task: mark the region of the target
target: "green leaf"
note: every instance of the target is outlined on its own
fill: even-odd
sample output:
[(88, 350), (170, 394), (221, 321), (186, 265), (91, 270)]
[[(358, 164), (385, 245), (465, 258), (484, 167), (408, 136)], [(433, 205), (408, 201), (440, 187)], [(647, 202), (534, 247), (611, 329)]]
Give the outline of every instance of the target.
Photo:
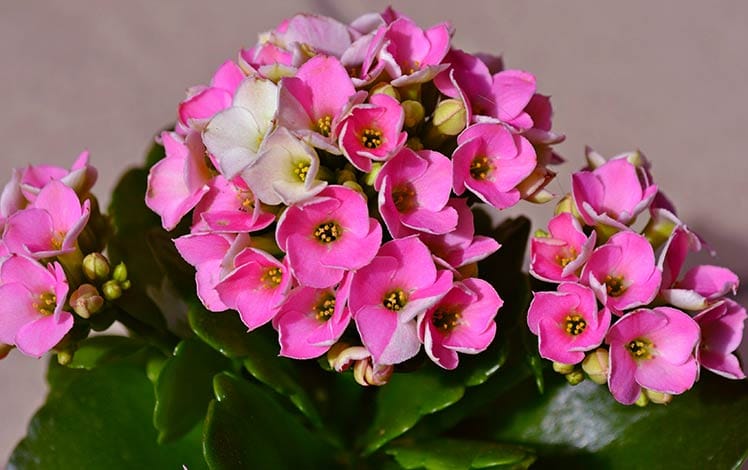
[(183, 340), (176, 348), (173, 355), (163, 365), (155, 385), (156, 403), (153, 416), (154, 425), (159, 432), (159, 443), (170, 442), (183, 436), (204, 418), (208, 405), (212, 398), (212, 380), (216, 374), (230, 367), (230, 361), (196, 338)]
[(443, 438), (413, 445), (399, 445), (388, 448), (387, 453), (394, 456), (398, 463), (405, 469), (449, 470), (468, 469), (477, 469), (500, 466), (514, 468), (528, 468), (535, 458), (532, 452), (522, 447), (497, 443), (458, 439), (449, 439)]
[(410, 429), (423, 417), (443, 409), (455, 403), (461, 399), (465, 390), (464, 386), (451, 380), (445, 372), (429, 366), (414, 372), (402, 374), (394, 374), (389, 383), (378, 391), (376, 399), (376, 410), (373, 423), (363, 438), (363, 451), (365, 455), (371, 454), (393, 439), (401, 435)]
[(561, 378), (555, 377), (543, 397), (533, 393), (531, 384), (512, 391), (487, 412), (482, 423), (473, 423), (473, 427), (493, 430), (492, 437), (502, 441), (516, 442), (538, 447), (540, 456), (538, 467), (559, 468), (565, 466), (619, 469), (637, 468), (658, 469), (699, 468), (738, 468), (748, 454), (748, 387), (745, 382), (732, 382), (709, 374), (704, 376), (694, 389), (678, 396), (667, 406), (651, 404), (644, 408), (621, 405), (614, 401), (607, 388), (587, 381), (575, 387), (568, 386)]
[(204, 438), (204, 455), (211, 469), (261, 468), (265, 469), (320, 468), (329, 468), (334, 457), (333, 452), (319, 436), (302, 426), (297, 417), (291, 414), (261, 387), (226, 373), (215, 376), (214, 387), (217, 400), (211, 403), (205, 425)]
[(244, 358), (252, 353), (253, 349), (250, 343), (250, 334), (235, 311), (217, 312), (209, 312), (196, 300), (191, 303), (188, 313), (189, 325), (196, 335), (209, 345), (229, 358)]
[(84, 369), (89, 370), (132, 354), (144, 346), (142, 342), (133, 338), (121, 336), (97, 336), (91, 337), (81, 342), (74, 354), (73, 359), (67, 366), (74, 369)]
[(154, 403), (152, 387), (141, 366), (129, 363), (106, 364), (90, 371), (69, 369), (52, 363), (49, 369), (54, 369), (52, 389), (46, 403), (32, 418), (27, 435), (16, 448), (9, 461), (9, 468), (29, 470), (105, 469), (109, 470), (143, 468), (181, 468), (183, 464), (192, 470), (206, 468), (200, 452), (200, 431), (198, 427), (184, 439), (169, 445), (159, 446), (151, 420)]

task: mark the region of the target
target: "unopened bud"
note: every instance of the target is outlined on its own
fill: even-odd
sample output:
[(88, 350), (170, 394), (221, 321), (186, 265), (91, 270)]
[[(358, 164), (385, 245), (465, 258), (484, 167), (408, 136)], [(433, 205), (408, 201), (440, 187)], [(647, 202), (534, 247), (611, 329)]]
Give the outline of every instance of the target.
[(607, 383), (609, 364), (609, 354), (607, 349), (600, 348), (586, 355), (582, 363), (582, 369), (592, 381), (598, 384), (603, 384)]
[(410, 137), (406, 142), (406, 146), (411, 149), (415, 151), (419, 151), (423, 149), (424, 149), (424, 145), (420, 138), (416, 137)]
[(96, 282), (102, 282), (108, 279), (111, 269), (109, 262), (105, 256), (100, 253), (92, 253), (83, 258), (83, 271), (85, 276), (89, 281)]
[(126, 281), (128, 277), (127, 269), (125, 264), (121, 262), (121, 263), (117, 265), (114, 269), (112, 277), (113, 280), (119, 282), (117, 283), (122, 283)]
[(435, 128), (442, 134), (450, 136), (456, 136), (465, 129), (467, 122), (467, 113), (464, 105), (460, 100), (454, 99), (447, 99), (440, 102), (436, 107), (433, 114), (433, 118), (432, 122)]
[(534, 233), (534, 238), (547, 238), (550, 236), (548, 232), (544, 230), (540, 229), (537, 229)]
[(367, 173), (364, 182), (369, 186), (374, 186), (379, 173), (384, 165), (379, 162), (374, 162), (369, 173)]
[(673, 397), (671, 394), (645, 389), (644, 394), (646, 395), (650, 402), (657, 404), (666, 405), (672, 401)]
[(561, 374), (565, 375), (571, 373), (575, 369), (575, 365), (573, 364), (568, 364), (557, 362), (553, 362), (553, 370), (558, 373)]
[(583, 382), (585, 378), (584, 373), (580, 370), (574, 370), (574, 371), (570, 373), (565, 375), (565, 377), (568, 383), (573, 386), (577, 385), (582, 382)]
[(575, 218), (580, 219), (580, 215), (577, 210), (576, 206), (573, 201), (572, 194), (568, 194), (560, 200), (557, 204), (554, 210), (554, 215), (558, 215), (564, 213), (568, 213), (572, 214)]
[(81, 317), (87, 319), (92, 315), (100, 311), (104, 303), (104, 301), (96, 287), (90, 284), (83, 284), (75, 291), (71, 295), (69, 302), (73, 310)]
[(552, 193), (544, 189), (556, 175), (556, 173), (543, 166), (537, 166), (530, 175), (525, 178), (517, 187), (520, 192), (521, 197), (529, 202), (541, 204), (545, 203), (551, 200), (555, 197)]
[(363, 188), (355, 181), (347, 181), (342, 184), (342, 185), (355, 191), (365, 196), (365, 194)]
[(655, 250), (668, 240), (676, 226), (682, 224), (673, 213), (665, 209), (652, 209), (650, 219), (643, 231), (643, 234), (651, 244)]
[(2, 343), (0, 343), (0, 360), (1, 360), (8, 356), (8, 355), (13, 348), (14, 346)]
[(643, 390), (642, 390), (634, 404), (640, 407), (644, 407), (648, 405), (649, 404), (649, 400), (647, 396), (644, 392)]
[(374, 364), (370, 358), (357, 361), (354, 365), (354, 378), (356, 382), (363, 386), (381, 386), (386, 384), (391, 377), (395, 367), (391, 365), (384, 365)]
[(342, 372), (346, 370), (355, 362), (370, 357), (370, 353), (362, 346), (351, 346), (350, 344), (343, 342), (334, 344), (327, 353), (327, 357), (330, 367), (338, 372)]
[(419, 101), (411, 100), (406, 100), (401, 103), (404, 113), (404, 126), (407, 128), (412, 128), (422, 122), (425, 116), (425, 111), (423, 105)]
[(335, 171), (335, 179), (338, 184), (342, 184), (348, 181), (357, 181), (357, 176), (355, 170), (351, 165), (347, 165), (343, 168)]
[(388, 83), (382, 82), (373, 87), (370, 93), (370, 95), (380, 94), (384, 94), (389, 96), (399, 101), (400, 99), (400, 95), (398, 91), (395, 87)]
[(59, 364), (65, 366), (71, 363), (73, 359), (74, 354), (73, 351), (67, 350), (62, 350), (57, 352), (57, 360)]
[(102, 291), (104, 298), (110, 301), (116, 300), (121, 297), (123, 292), (122, 288), (118, 282), (114, 280), (110, 280), (105, 283), (102, 287)]

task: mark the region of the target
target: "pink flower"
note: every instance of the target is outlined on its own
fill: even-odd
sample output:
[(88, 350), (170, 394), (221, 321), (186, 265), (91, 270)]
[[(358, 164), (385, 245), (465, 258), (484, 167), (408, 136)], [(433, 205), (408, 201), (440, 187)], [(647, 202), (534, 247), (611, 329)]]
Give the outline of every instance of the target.
[(179, 105), (178, 113), (179, 119), (176, 130), (185, 136), (191, 131), (202, 132), (209, 121), (219, 112), (231, 106), (234, 94), (242, 81), (246, 76), (236, 63), (232, 61), (227, 61), (218, 68), (209, 87), (196, 87), (190, 91), (190, 96)]
[(252, 192), (243, 180), (237, 177), (232, 182), (219, 175), (213, 178), (209, 186), (209, 190), (195, 207), (192, 229), (192, 233), (209, 231), (216, 232), (233, 233), (252, 232), (266, 228), (276, 220), (274, 215), (264, 211)]
[(698, 314), (694, 319), (698, 324), (701, 330), (701, 338), (696, 353), (696, 357), (701, 366), (721, 376), (733, 379), (745, 379), (745, 374), (742, 370), (738, 359), (735, 353), (742, 340), (745, 320), (748, 316), (744, 308), (732, 300), (724, 299)]
[(273, 326), (279, 331), (279, 342), (281, 346), (280, 356), (298, 359), (309, 359), (318, 357), (327, 352), (330, 348), (341, 336), (350, 322), (351, 316), (347, 304), (350, 287), (351, 275), (344, 277), (343, 281), (336, 291), (330, 288), (318, 289), (301, 286), (291, 291), (286, 301), (273, 321)]
[(633, 232), (619, 232), (609, 239), (606, 244), (598, 248), (592, 253), (583, 270), (580, 282), (590, 285), (595, 292), (599, 300), (617, 314), (627, 309), (647, 304), (654, 299), (659, 289), (661, 280), (661, 273), (655, 264), (654, 252), (648, 241), (642, 236)]
[(527, 324), (531, 331), (538, 336), (540, 355), (546, 359), (565, 364), (578, 364), (585, 358), (584, 352), (592, 350), (601, 344), (610, 326), (611, 314), (608, 308), (598, 309), (594, 291), (577, 283), (561, 283), (557, 292), (536, 292), (528, 310)]
[(22, 176), (21, 170), (17, 169), (13, 169), (11, 181), (6, 184), (0, 196), (0, 233), (4, 230), (5, 224), (8, 218), (15, 213), (23, 209), (28, 205), (28, 201), (24, 196), (21, 190), (20, 184)]
[(37, 261), (18, 255), (14, 255), (4, 261), (0, 267), (0, 297), (3, 301), (0, 305), (0, 343), (14, 345), (24, 354), (35, 357), (40, 357), (54, 347), (72, 328), (74, 321), (72, 314), (62, 310), (66, 302), (68, 291), (68, 283), (62, 267), (56, 262), (46, 268)]
[(397, 155), (383, 166), (377, 177), (377, 186), (379, 190), (379, 208), (383, 219), (393, 237), (398, 238), (416, 233), (420, 231), (435, 234), (442, 234), (452, 231), (456, 227), (458, 216), (455, 209), (447, 205), (451, 191), (452, 164), (448, 158), (438, 152), (427, 150), (416, 152), (408, 148), (403, 148)]
[(195, 207), (209, 190), (208, 184), (212, 178), (210, 170), (206, 162), (205, 148), (202, 143), (199, 134), (193, 133), (184, 139), (174, 132), (163, 132), (161, 138), (167, 156), (152, 167), (148, 176), (148, 185), (145, 200), (147, 206), (161, 217), (164, 230), (173, 230), (185, 215)]
[(619, 158), (610, 160), (592, 171), (582, 171), (572, 174), (572, 194), (578, 211), (587, 225), (595, 225), (600, 224), (628, 231), (628, 225), (636, 219), (637, 215), (651, 204), (658, 191), (657, 186), (649, 183), (645, 175), (639, 171), (637, 167), (624, 158)]
[(641, 391), (641, 387), (658, 392), (672, 394), (680, 394), (692, 387), (697, 377), (698, 365), (693, 355), (694, 349), (699, 339), (699, 326), (691, 317), (676, 309), (668, 307), (659, 307), (652, 310), (646, 309), (637, 310), (624, 316), (612, 326), (605, 341), (610, 345), (610, 363), (609, 388), (616, 400), (624, 404), (631, 404), (636, 401)]
[(477, 262), (489, 256), (500, 248), (499, 243), (492, 238), (484, 236), (475, 236), (474, 216), (465, 198), (451, 198), (446, 206), (455, 209), (458, 215), (458, 220), (455, 229), (444, 234), (437, 235), (422, 233), (418, 236), (429, 248), (437, 263), (444, 267), (450, 268), (455, 270), (471, 263)]
[(374, 259), (355, 273), (353, 277), (349, 304), (364, 345), (371, 353), (376, 364), (394, 364), (402, 362), (416, 355), (420, 348), (415, 319), (438, 301), (452, 286), (452, 271), (438, 271), (427, 247), (415, 236), (391, 241), (383, 245)]
[(407, 138), (407, 133), (403, 132), (404, 112), (398, 101), (386, 94), (376, 94), (371, 96), (368, 103), (354, 106), (346, 117), (340, 122), (339, 144), (346, 158), (358, 169), (365, 172), (371, 171), (371, 160), (380, 161), (387, 160), (401, 149)]
[(330, 287), (341, 282), (346, 271), (359, 269), (368, 264), (376, 254), (381, 244), (382, 235), (379, 223), (369, 216), (367, 205), (363, 197), (354, 190), (341, 186), (329, 186), (315, 198), (299, 205), (289, 207), (280, 218), (276, 233), (277, 244), (287, 255), (286, 259), (294, 276), (304, 286), (320, 288)]
[(500, 124), (476, 124), (463, 131), (458, 138), (458, 147), (453, 154), (454, 176), (454, 190), (457, 195), (462, 195), (467, 188), (485, 202), (499, 209), (504, 209), (512, 206), (520, 200), (520, 192), (516, 187), (532, 172), (536, 165), (536, 155), (532, 146), (524, 137), (513, 135)]
[(46, 165), (30, 165), (22, 171), (20, 183), (20, 187), (24, 196), (29, 202), (33, 202), (41, 190), (49, 183), (53, 181), (59, 181), (72, 189), (80, 196), (85, 197), (96, 182), (98, 175), (98, 171), (93, 166), (89, 165), (89, 152), (85, 151), (80, 153), (70, 170), (54, 166)]
[(87, 199), (82, 205), (74, 190), (70, 188), (60, 181), (56, 180), (47, 184), (37, 196), (33, 206), (15, 213), (8, 219), (3, 237), (6, 245), (10, 252), (28, 255), (36, 259), (48, 258), (75, 251), (78, 237), (87, 224), (90, 213), (90, 203)]
[(285, 300), (291, 284), (291, 278), (287, 265), (278, 262), (275, 258), (261, 250), (250, 248), (246, 248), (236, 256), (234, 262), (237, 267), (216, 285), (216, 289), (222, 302), (230, 308), (238, 311), (242, 320), (250, 331), (270, 322), (277, 313)]
[(496, 323), (494, 319), (503, 302), (490, 284), (478, 278), (469, 278), (455, 284), (440, 301), (418, 320), (419, 337), (423, 342), (426, 353), (435, 363), (446, 369), (455, 369), (458, 365), (458, 353), (477, 354), (485, 350), (494, 339), (496, 331)]
[(570, 213), (561, 213), (550, 220), (548, 225), (549, 237), (533, 237), (531, 241), (531, 255), (530, 272), (534, 277), (548, 282), (579, 281), (579, 273), (595, 247), (596, 239), (596, 234), (594, 230), (588, 238), (583, 231), (578, 221)]

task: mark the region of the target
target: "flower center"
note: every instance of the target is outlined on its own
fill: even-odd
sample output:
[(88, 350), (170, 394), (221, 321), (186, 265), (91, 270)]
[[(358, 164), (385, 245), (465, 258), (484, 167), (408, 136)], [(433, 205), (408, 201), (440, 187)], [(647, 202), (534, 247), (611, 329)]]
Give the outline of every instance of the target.
[(570, 263), (575, 260), (578, 255), (577, 251), (573, 248), (569, 248), (568, 250), (565, 250), (555, 256), (556, 262), (563, 268), (567, 266)]
[(395, 289), (386, 294), (383, 300), (383, 306), (389, 310), (395, 312), (400, 311), (407, 303), (407, 296), (405, 292), (401, 289)]
[(248, 191), (241, 191), (237, 193), (237, 196), (240, 201), (240, 205), (239, 210), (243, 212), (249, 213), (254, 211), (255, 201), (252, 193)]
[(281, 268), (277, 267), (270, 267), (266, 268), (260, 279), (260, 280), (268, 289), (272, 289), (277, 287), (281, 284), (283, 272)]
[(332, 117), (328, 115), (318, 119), (316, 125), (316, 131), (320, 134), (326, 137), (329, 137), (331, 133)]
[(493, 169), (493, 167), (488, 157), (484, 156), (477, 156), (471, 161), (470, 166), (470, 173), (471, 177), (477, 180), (481, 181), (487, 179)]
[(607, 275), (604, 282), (606, 286), (607, 294), (613, 297), (617, 297), (621, 295), (626, 291), (626, 287), (624, 284), (624, 280), (622, 276), (615, 276)]
[(33, 306), (41, 315), (48, 316), (54, 314), (55, 309), (57, 301), (56, 295), (51, 292), (39, 294), (38, 302), (33, 302)]
[(579, 314), (570, 314), (565, 317), (565, 331), (571, 335), (576, 336), (584, 332), (587, 326), (585, 319)]
[(337, 240), (342, 234), (342, 229), (337, 223), (333, 222), (325, 222), (317, 227), (314, 232), (314, 237), (319, 241), (325, 244), (331, 243)]
[(379, 147), (382, 143), (382, 132), (376, 129), (369, 128), (364, 130), (361, 136), (361, 142), (363, 146), (369, 149), (375, 149)]
[(654, 345), (646, 339), (640, 338), (630, 341), (626, 346), (630, 353), (634, 359), (652, 359), (652, 349)]
[(297, 177), (300, 182), (305, 182), (310, 168), (310, 162), (300, 161), (294, 165), (293, 170), (294, 175)]
[(441, 307), (435, 311), (432, 317), (432, 324), (439, 330), (445, 333), (447, 333), (451, 331), (461, 323), (462, 314), (454, 308), (449, 308)]
[(416, 193), (411, 183), (405, 183), (393, 188), (392, 194), (393, 202), (397, 210), (401, 213), (409, 212), (415, 206), (414, 201), (415, 195)]
[(328, 292), (323, 294), (318, 303), (314, 307), (313, 309), (316, 319), (321, 322), (325, 322), (329, 320), (333, 315), (335, 310), (336, 300), (334, 296)]

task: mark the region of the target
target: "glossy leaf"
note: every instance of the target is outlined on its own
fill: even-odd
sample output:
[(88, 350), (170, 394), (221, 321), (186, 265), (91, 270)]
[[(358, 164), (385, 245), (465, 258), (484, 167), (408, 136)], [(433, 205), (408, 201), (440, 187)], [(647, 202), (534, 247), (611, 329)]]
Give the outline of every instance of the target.
[(441, 438), (414, 445), (398, 445), (388, 448), (387, 453), (393, 456), (402, 467), (409, 470), (423, 468), (429, 470), (478, 469), (501, 466), (507, 468), (527, 468), (536, 459), (531, 451), (523, 447), (497, 443), (458, 439)]
[(216, 374), (230, 367), (230, 361), (196, 338), (183, 340), (175, 350), (173, 355), (163, 364), (155, 385), (156, 401), (153, 418), (154, 424), (159, 433), (159, 442), (170, 442), (186, 434), (205, 417), (208, 405), (212, 398), (212, 381)]
[(183, 440), (164, 446), (158, 446), (156, 432), (151, 423), (154, 400), (152, 387), (140, 365), (123, 363), (105, 365), (89, 371), (69, 369), (52, 363), (52, 391), (45, 404), (32, 418), (26, 438), (18, 445), (11, 457), (8, 468), (30, 470), (105, 469), (110, 470), (140, 468), (181, 468), (185, 465), (192, 470), (206, 468), (200, 452), (200, 430), (198, 427)]
[(433, 367), (425, 367), (415, 372), (400, 374), (395, 374), (387, 385), (379, 389), (376, 399), (376, 410), (373, 422), (363, 439), (363, 452), (367, 455), (374, 452), (393, 439), (401, 435), (413, 427), (423, 417), (443, 409), (455, 403), (461, 399), (465, 390), (464, 386), (449, 379), (448, 375), (441, 370), (437, 370)]
[(214, 379), (215, 400), (211, 403), (205, 425), (204, 446), (205, 458), (211, 469), (262, 468), (329, 468), (335, 454), (320, 437), (303, 426), (295, 415), (291, 414), (261, 387), (224, 372)]
[(217, 312), (207, 311), (199, 302), (195, 301), (190, 306), (188, 314), (189, 325), (196, 335), (209, 345), (229, 358), (242, 358), (251, 354), (253, 350), (250, 344), (250, 334), (235, 311)]
[(144, 345), (142, 341), (133, 338), (121, 336), (97, 336), (88, 338), (81, 343), (76, 350), (72, 362), (66, 366), (75, 369), (84, 369), (89, 370), (117, 359), (133, 354)]

